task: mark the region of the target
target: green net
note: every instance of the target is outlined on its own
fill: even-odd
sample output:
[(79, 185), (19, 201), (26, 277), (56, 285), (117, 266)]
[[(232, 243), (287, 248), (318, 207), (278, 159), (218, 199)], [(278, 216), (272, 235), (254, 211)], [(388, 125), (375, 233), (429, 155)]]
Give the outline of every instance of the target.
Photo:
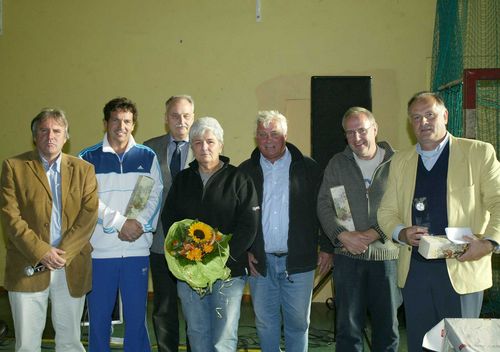
[[(448, 129), (454, 136), (464, 136), (463, 123), (463, 86), (462, 79), (464, 69), (493, 68), (500, 68), (500, 0), (437, 0), (432, 60), (431, 90), (440, 92), (449, 110)], [(500, 149), (500, 80), (478, 80), (476, 90), (476, 138), (491, 143), (496, 149), (498, 157)], [(493, 268), (493, 287), (485, 292), (482, 316), (500, 318), (500, 256), (495, 255), (492, 262)]]
[[(456, 136), (463, 136), (462, 77), (464, 69), (481, 68), (500, 68), (500, 0), (437, 0), (433, 48), (432, 61), (432, 84), (431, 89), (441, 93), (449, 110), (449, 131)], [(489, 135), (485, 140), (497, 147), (497, 154), (499, 150), (498, 133), (498, 113), (500, 106), (498, 81), (493, 81), (497, 83), (485, 83), (488, 88), (483, 89), (478, 87), (477, 115), (481, 122), (477, 121), (478, 134), (477, 138), (483, 140), (483, 135)], [(491, 126), (495, 126), (496, 136)]]
[(438, 0), (436, 7), (435, 27), (434, 34), (432, 60), (432, 91), (443, 90), (439, 88), (461, 79), (464, 66), (464, 49), (463, 38), (466, 33), (466, 22), (464, 14), (464, 4), (466, 6), (467, 1), (453, 0)]
[(491, 143), (496, 149), (498, 157), (500, 149), (500, 109), (499, 105), (500, 99), (500, 80), (480, 80), (477, 84), (476, 116), (477, 120), (477, 139)]
[(441, 95), (449, 112), (448, 130), (455, 136), (464, 136), (462, 113), (463, 112), (462, 105), (462, 84), (460, 83), (441, 90)]

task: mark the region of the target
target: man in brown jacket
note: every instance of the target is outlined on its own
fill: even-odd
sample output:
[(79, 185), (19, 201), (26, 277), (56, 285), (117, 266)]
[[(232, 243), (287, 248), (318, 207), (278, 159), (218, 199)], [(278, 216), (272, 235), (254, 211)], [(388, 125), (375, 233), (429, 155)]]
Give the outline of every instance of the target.
[(50, 298), (52, 307), (52, 321), (56, 334), (56, 351), (85, 351), (80, 341), (80, 322), (83, 310), (85, 295), (91, 288), (91, 247), (89, 240), (97, 220), (98, 201), (96, 179), (93, 166), (84, 161), (61, 152), (68, 137), (68, 124), (63, 112), (55, 109), (44, 109), (32, 120), (31, 127), (36, 150), (7, 159), (3, 162), (1, 178), (0, 207), (4, 233), (7, 240), (7, 255), (4, 287), (8, 290), (16, 337), (16, 351), (39, 351), (46, 318), (47, 304)]

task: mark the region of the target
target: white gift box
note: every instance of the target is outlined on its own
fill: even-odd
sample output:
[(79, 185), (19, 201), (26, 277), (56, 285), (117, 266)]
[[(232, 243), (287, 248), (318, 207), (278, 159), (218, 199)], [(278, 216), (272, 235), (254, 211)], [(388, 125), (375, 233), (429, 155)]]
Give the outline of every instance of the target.
[(420, 240), (418, 251), (424, 258), (429, 259), (450, 258), (454, 258), (463, 254), (466, 249), (467, 244), (459, 244), (451, 242), (446, 236), (422, 236)]
[(443, 320), (425, 335), (423, 343), (423, 347), (434, 351), (443, 352), (500, 352), (500, 319), (468, 319), (448, 318)]
[(418, 251), (424, 258), (428, 259), (451, 258), (455, 258), (464, 253), (467, 248), (468, 242), (465, 236), (474, 237), (474, 236), (470, 228), (464, 227), (445, 227), (446, 236), (422, 236), (420, 240)]

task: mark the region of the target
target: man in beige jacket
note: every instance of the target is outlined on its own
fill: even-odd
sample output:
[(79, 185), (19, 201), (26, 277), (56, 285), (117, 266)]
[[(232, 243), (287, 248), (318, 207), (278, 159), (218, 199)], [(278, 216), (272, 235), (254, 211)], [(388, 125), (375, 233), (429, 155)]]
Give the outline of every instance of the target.
[[(491, 253), (497, 251), (500, 240), (500, 164), (497, 159), (492, 145), (479, 141), (456, 138), (447, 132), (448, 112), (441, 98), (434, 93), (422, 92), (411, 98), (408, 104), (409, 120), (418, 142), (416, 146), (398, 153), (393, 157), (386, 191), (378, 212), (378, 221), (384, 232), (392, 234), (394, 241), (401, 243), (398, 265), (398, 285), (402, 288), (408, 334), (408, 352), (421, 351), (423, 335), (443, 318), (478, 317), (481, 309), (483, 290), (492, 286)], [(425, 260), (418, 252), (419, 241), (424, 234), (444, 235), (446, 227), (469, 227), (476, 236), (466, 238), (470, 242), (466, 252), (458, 258)]]
[[(51, 303), (52, 321), (56, 334), (56, 351), (85, 351), (80, 341), (80, 323), (83, 311), (85, 295), (91, 288), (91, 246), (89, 241), (97, 220), (98, 203), (96, 179), (93, 166), (82, 160), (62, 153), (62, 148), (68, 137), (68, 124), (63, 112), (55, 109), (43, 109), (33, 120), (31, 124), (36, 150), (7, 159), (3, 163), (1, 179), (0, 206), (3, 228), (7, 241), (7, 254), (4, 286), (8, 291), (14, 324), (16, 340), (16, 351), (40, 351), (41, 339), (45, 324), (48, 299)], [(38, 265), (43, 271), (32, 275), (29, 271)]]

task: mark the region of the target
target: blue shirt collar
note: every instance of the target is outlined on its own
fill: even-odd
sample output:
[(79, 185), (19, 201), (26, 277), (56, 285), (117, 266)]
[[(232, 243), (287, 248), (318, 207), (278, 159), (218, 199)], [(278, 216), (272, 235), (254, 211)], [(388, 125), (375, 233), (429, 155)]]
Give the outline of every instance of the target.
[[(288, 163), (291, 162), (291, 154), (288, 149), (289, 148), (285, 147), (285, 151), (283, 155), (278, 159), (274, 162), (276, 163), (280, 163), (280, 165), (283, 161)], [(260, 153), (260, 163), (261, 165), (266, 164), (273, 164), (272, 162), (267, 159)]]
[[(54, 163), (55, 163), (55, 170), (60, 174), (62, 156), (62, 152), (61, 152), (56, 159)], [(53, 166), (48, 164), (50, 163), (39, 153), (40, 158), (42, 163), (45, 170), (46, 171), (48, 171), (50, 167), (54, 167)]]

